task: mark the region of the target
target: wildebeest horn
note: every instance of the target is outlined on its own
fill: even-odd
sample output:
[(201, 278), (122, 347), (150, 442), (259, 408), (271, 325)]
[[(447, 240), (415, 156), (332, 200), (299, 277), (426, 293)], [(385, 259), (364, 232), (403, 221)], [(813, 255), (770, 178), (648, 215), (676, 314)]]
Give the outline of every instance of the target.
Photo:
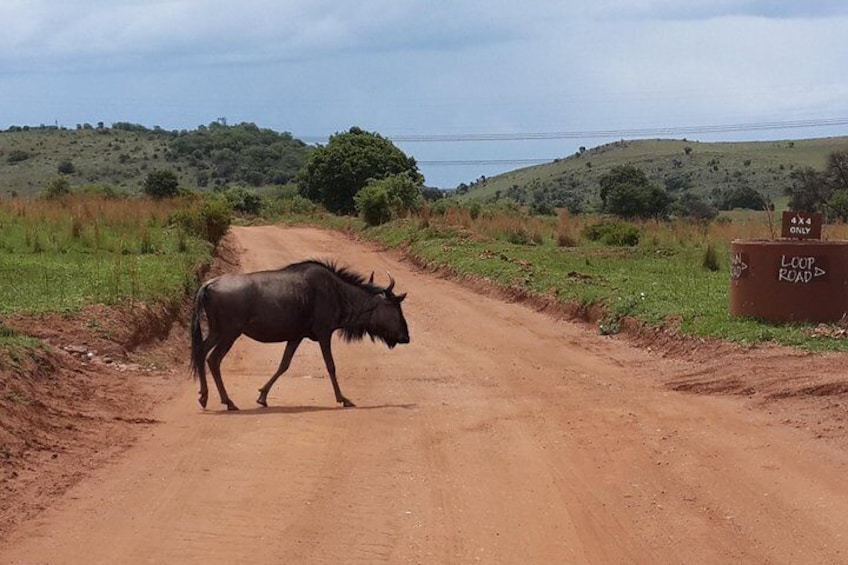
[(389, 278), (390, 283), (386, 290), (387, 293), (391, 293), (391, 292), (395, 285), (395, 280), (387, 270), (387, 274)]

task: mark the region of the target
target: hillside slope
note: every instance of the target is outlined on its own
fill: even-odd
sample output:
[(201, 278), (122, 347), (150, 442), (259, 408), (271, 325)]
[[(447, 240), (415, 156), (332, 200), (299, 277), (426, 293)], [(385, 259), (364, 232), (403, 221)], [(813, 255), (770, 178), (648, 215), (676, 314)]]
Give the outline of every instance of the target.
[(652, 181), (672, 192), (686, 190), (708, 197), (722, 191), (748, 186), (773, 199), (781, 196), (789, 185), (791, 171), (805, 167), (824, 169), (827, 157), (831, 152), (848, 150), (848, 136), (789, 141), (704, 143), (686, 140), (648, 140), (620, 141), (585, 150), (554, 162), (520, 169), (473, 183), (462, 197), (488, 200), (525, 194), (539, 189), (557, 193), (567, 200), (572, 198), (589, 205), (597, 199), (599, 178), (613, 167), (628, 164), (643, 169)]
[(11, 128), (0, 133), (0, 196), (36, 195), (62, 173), (73, 187), (97, 184), (132, 192), (140, 190), (148, 172), (159, 169), (168, 169), (177, 174), (181, 185), (188, 188), (214, 187), (236, 182), (257, 186), (268, 184), (284, 184), (293, 177), (304, 163), (310, 148), (287, 133), (279, 133), (250, 124), (225, 125), (215, 123), (189, 131), (168, 131), (129, 124), (115, 124), (111, 127), (80, 127), (72, 130), (47, 127), (31, 128)]

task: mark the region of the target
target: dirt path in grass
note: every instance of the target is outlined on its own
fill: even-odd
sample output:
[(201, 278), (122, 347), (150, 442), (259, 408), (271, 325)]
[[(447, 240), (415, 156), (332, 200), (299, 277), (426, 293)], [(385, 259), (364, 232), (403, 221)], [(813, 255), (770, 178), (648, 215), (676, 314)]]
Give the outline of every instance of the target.
[(415, 269), (393, 256), (319, 230), (256, 227), (235, 229), (243, 271), (270, 268), (308, 257), (334, 257), (364, 273), (390, 271), (409, 296), (404, 306), (413, 342), (390, 351), (378, 344), (333, 342), (342, 390), (359, 408), (338, 409), (316, 344), (305, 344), (270, 396), (267, 410), (254, 405), (257, 390), (277, 366), (283, 347), (240, 340), (224, 362), (224, 376), (231, 396), (243, 410), (227, 413), (210, 397), (210, 411), (199, 411), (194, 382), (180, 380), (175, 396), (149, 415), (157, 423), (133, 447), (94, 472), (0, 542), (0, 563), (52, 564), (215, 563), (841, 563), (848, 563), (848, 393), (846, 356), (801, 354), (773, 347), (746, 351), (692, 341), (670, 346), (659, 336), (632, 341), (602, 337), (585, 325), (562, 322), (521, 305), (507, 303)]

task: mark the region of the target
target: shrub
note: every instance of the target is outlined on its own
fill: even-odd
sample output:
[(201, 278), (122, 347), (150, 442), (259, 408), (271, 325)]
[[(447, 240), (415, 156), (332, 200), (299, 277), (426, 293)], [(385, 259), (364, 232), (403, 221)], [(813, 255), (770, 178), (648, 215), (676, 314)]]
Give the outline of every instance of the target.
[(67, 160), (62, 160), (64, 161), (60, 162), (57, 168), (58, 172), (62, 174), (72, 174), (76, 172), (75, 166), (71, 161)]
[(177, 196), (179, 191), (179, 183), (177, 175), (173, 171), (167, 170), (158, 170), (149, 172), (143, 184), (143, 192), (155, 199), (171, 198)]
[(7, 163), (12, 164), (24, 161), (30, 158), (30, 154), (25, 151), (16, 149), (11, 151), (10, 152), (7, 158)]
[(126, 198), (130, 195), (126, 190), (112, 185), (103, 183), (104, 184), (90, 184), (79, 187), (77, 190), (81, 193), (94, 196), (99, 196), (108, 199), (121, 199)]
[(51, 181), (47, 186), (45, 190), (45, 196), (50, 199), (59, 198), (70, 194), (71, 190), (69, 181), (63, 176), (59, 176)]
[(468, 206), (468, 210), (470, 214), (472, 220), (476, 220), (480, 215), (482, 208), (482, 204), (477, 200), (471, 202)]
[(710, 243), (707, 246), (705, 250), (702, 265), (704, 269), (714, 272), (720, 271), (720, 266), (717, 253), (714, 245)]
[(569, 232), (560, 230), (557, 233), (557, 245), (560, 247), (575, 247), (578, 243), (576, 239)]
[(317, 210), (319, 206), (307, 198), (306, 198), (298, 194), (284, 202), (289, 213), (296, 214), (314, 214)]
[(446, 199), (442, 199), (437, 201), (432, 205), (431, 210), (434, 216), (444, 216), (447, 210), (452, 204)]
[[(409, 173), (402, 173), (378, 179), (372, 179), (354, 197), (354, 206), (358, 213), (364, 217), (368, 215), (365, 222), (371, 225), (376, 225), (386, 222), (393, 217), (398, 218), (405, 217), (408, 213), (418, 211), (423, 203), (419, 180)], [(386, 215), (383, 202), (384, 197), (388, 208), (388, 215)], [(360, 197), (360, 193), (367, 189), (366, 194)]]
[(391, 211), (389, 195), (385, 187), (379, 184), (371, 183), (362, 188), (354, 197), (355, 207), (365, 222), (370, 226), (376, 226), (391, 220)]
[(620, 246), (634, 246), (639, 243), (640, 235), (639, 229), (634, 225), (626, 222), (618, 221), (605, 221), (585, 227), (583, 235), (591, 241), (598, 241), (607, 245)]
[(223, 193), (225, 199), (233, 211), (245, 214), (255, 215), (259, 214), (262, 208), (262, 199), (256, 191), (242, 187), (231, 187), (226, 189)]
[(184, 231), (209, 242), (216, 246), (227, 232), (232, 220), (232, 210), (224, 198), (208, 197), (193, 207), (175, 212), (171, 217), (168, 223), (179, 226)]

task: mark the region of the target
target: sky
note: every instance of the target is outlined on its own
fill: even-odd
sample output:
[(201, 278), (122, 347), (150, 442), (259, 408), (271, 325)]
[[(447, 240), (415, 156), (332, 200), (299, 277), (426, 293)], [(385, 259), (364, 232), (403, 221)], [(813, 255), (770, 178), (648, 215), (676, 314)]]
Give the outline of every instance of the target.
[(769, 140), (848, 135), (848, 3), (843, 0), (356, 0), (218, 0), (0, 0), (0, 129), (16, 126), (134, 123), (171, 130), (192, 129), (222, 118), (229, 124), (251, 122), (315, 144), (354, 126), (385, 136), (417, 160), (429, 186), (449, 188), (537, 162), (548, 161), (615, 140), (661, 137), (702, 141)]

